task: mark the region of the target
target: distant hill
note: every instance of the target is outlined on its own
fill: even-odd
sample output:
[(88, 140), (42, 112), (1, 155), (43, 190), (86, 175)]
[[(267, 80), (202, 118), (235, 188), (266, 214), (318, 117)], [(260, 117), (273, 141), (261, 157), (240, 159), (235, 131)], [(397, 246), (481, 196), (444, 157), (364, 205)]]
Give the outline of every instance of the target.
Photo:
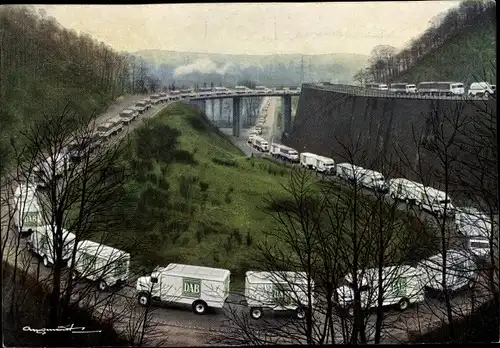
[(432, 80), (460, 81), (468, 85), (472, 82), (479, 80), (485, 80), (495, 84), (496, 76), (496, 25), (492, 23), (487, 23), (483, 25), (472, 27), (460, 34), (452, 38), (441, 46), (436, 51), (420, 60), (416, 65), (399, 76), (397, 80), (406, 81), (416, 81), (418, 82)]
[(279, 55), (241, 55), (167, 51), (161, 50), (145, 50), (132, 53), (158, 66), (157, 74), (166, 85), (173, 82), (190, 84), (195, 83), (212, 82), (217, 85), (222, 84), (235, 84), (244, 79), (249, 79), (261, 84), (270, 85), (298, 85), (303, 75), (303, 81), (312, 82), (325, 81), (332, 81), (340, 83), (347, 83), (351, 81), (354, 72), (367, 64), (368, 56), (356, 54), (347, 54), (341, 53), (314, 55), (287, 54)]

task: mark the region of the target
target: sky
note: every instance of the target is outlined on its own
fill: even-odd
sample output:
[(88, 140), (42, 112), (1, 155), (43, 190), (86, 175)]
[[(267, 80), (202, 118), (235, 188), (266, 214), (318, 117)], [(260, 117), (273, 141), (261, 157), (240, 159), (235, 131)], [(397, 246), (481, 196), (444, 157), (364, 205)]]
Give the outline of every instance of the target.
[(155, 49), (188, 52), (235, 54), (266, 54), (287, 53), (310, 54), (344, 53), (369, 54), (373, 47), (380, 44), (386, 44), (401, 49), (413, 38), (417, 37), (429, 26), (432, 19), (451, 8), (458, 6), (459, 1), (412, 1), (284, 3), (228, 3), (129, 5), (39, 5), (35, 7), (45, 10), (48, 16), (53, 16), (64, 27), (87, 33), (118, 51), (134, 52), (147, 49)]

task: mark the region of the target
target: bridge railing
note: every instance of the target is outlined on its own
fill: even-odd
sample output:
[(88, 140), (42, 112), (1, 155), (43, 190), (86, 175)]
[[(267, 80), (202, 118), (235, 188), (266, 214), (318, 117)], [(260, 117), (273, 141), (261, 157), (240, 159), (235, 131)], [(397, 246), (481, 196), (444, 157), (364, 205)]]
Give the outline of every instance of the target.
[(468, 94), (452, 96), (439, 96), (421, 95), (417, 93), (411, 94), (397, 94), (393, 92), (370, 89), (359, 86), (339, 84), (330, 84), (326, 85), (314, 84), (304, 84), (303, 87), (320, 90), (331, 91), (353, 95), (358, 96), (389, 98), (414, 99), (433, 99), (456, 100), (488, 100), (488, 97), (468, 96)]

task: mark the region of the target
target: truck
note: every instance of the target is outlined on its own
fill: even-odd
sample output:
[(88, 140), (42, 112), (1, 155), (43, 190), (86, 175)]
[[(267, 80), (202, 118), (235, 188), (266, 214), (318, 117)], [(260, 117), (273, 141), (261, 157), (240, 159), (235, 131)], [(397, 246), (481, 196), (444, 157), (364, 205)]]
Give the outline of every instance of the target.
[(127, 125), (132, 121), (135, 119), (135, 113), (138, 111), (127, 109), (120, 112), (119, 116), (122, 121), (123, 125)]
[(467, 287), (471, 289), (476, 285), (479, 273), (476, 265), (473, 259), (463, 251), (456, 249), (450, 249), (446, 251), (446, 272), (445, 283), (446, 289), (443, 288), (443, 262), (444, 258), (442, 252), (420, 261), (418, 266), (423, 268), (425, 272), (425, 288), (433, 292), (454, 291)]
[[(361, 307), (364, 310), (378, 307), (379, 288), (380, 280), (382, 283), (382, 307), (395, 306), (402, 311), (406, 310), (411, 304), (416, 303), (423, 302), (425, 298), (424, 286), (425, 287), (426, 274), (423, 268), (415, 267), (408, 265), (399, 265), (395, 266), (382, 267), (382, 277), (379, 278), (379, 268), (359, 270), (357, 273), (357, 281)], [(342, 310), (351, 315), (354, 313), (354, 278), (352, 274), (348, 274), (343, 278), (346, 284), (339, 287), (335, 290), (338, 300), (336, 304)]]
[(420, 210), (427, 210), (439, 217), (453, 216), (455, 212), (455, 208), (451, 201), (451, 199), (446, 193), (431, 187), (425, 187), (424, 189), (420, 189), (416, 201), (416, 203)]
[(113, 135), (118, 133), (122, 131), (123, 129), (122, 120), (119, 115), (114, 117), (109, 120), (109, 123), (113, 124), (112, 125), (112, 133)]
[(30, 184), (20, 184), (16, 189), (14, 193), (14, 210), (13, 223), (18, 232), (22, 236), (32, 233), (36, 227), (42, 224), (42, 210), (37, 198), (36, 185)]
[(389, 187), (383, 175), (379, 172), (372, 170), (368, 169), (364, 169), (361, 175), (360, 182), (362, 186), (370, 189), (375, 191), (384, 193), (388, 191)]
[(275, 143), (272, 143), (270, 148), (270, 152), (273, 157), (281, 159), (290, 162), (294, 163), (298, 163), (299, 161), (299, 154), (295, 149), (288, 147), (287, 146)]
[(160, 99), (161, 102), (165, 102), (169, 100), (168, 99), (167, 93), (161, 92), (163, 93), (159, 93)]
[[(306, 309), (309, 303), (308, 296), (308, 277), (306, 272), (293, 272), (289, 271), (273, 272), (247, 271), (245, 279), (245, 301), (250, 310), (250, 317), (256, 320), (261, 318), (266, 310), (277, 311), (294, 311), (294, 316), (298, 319), (304, 319), (306, 314)], [(309, 278), (310, 290), (314, 289), (314, 281)], [(311, 295), (311, 305), (314, 304), (314, 299)]]
[(206, 313), (209, 307), (214, 308), (222, 308), (229, 295), (230, 285), (230, 271), (226, 269), (172, 263), (165, 267), (156, 267), (150, 276), (140, 277), (137, 281), (136, 286), (138, 302), (143, 306), (148, 306), (154, 301), (190, 305), (193, 312), (198, 315), (202, 315)]
[(391, 83), (389, 89), (390, 93), (401, 94), (407, 94), (416, 93), (416, 86), (415, 84), (401, 83)]
[(341, 163), (336, 165), (336, 175), (340, 178), (352, 184), (360, 184), (360, 180), (362, 176), (364, 169), (365, 168), (348, 163)]
[(431, 81), (433, 82), (423, 82), (419, 83), (416, 92), (421, 95), (438, 96), (444, 96), (463, 95), (465, 92), (465, 88), (463, 83), (459, 82), (437, 82)]
[(248, 145), (249, 144), (253, 144), (253, 140), (256, 136), (255, 134), (251, 134), (251, 136), (250, 134), (247, 140)]
[(173, 100), (177, 100), (180, 99), (180, 94), (181, 94), (179, 90), (170, 90), (168, 93), (169, 99)]
[(316, 168), (316, 164), (318, 157), (318, 155), (312, 153), (306, 152), (304, 152), (300, 154), (300, 164), (305, 168), (311, 169), (315, 169)]
[(314, 166), (317, 172), (324, 174), (332, 175), (336, 173), (336, 168), (334, 160), (330, 158), (323, 156), (317, 156), (315, 165)]
[(148, 108), (148, 106), (146, 102), (142, 100), (135, 103), (135, 109), (141, 114), (145, 112)]
[(255, 130), (259, 136), (260, 135), (262, 134), (262, 126), (260, 125), (256, 125), (255, 128)]
[(69, 156), (67, 151), (62, 151), (55, 155), (37, 159), (33, 171), (36, 180), (39, 185), (43, 187), (52, 180), (52, 175), (55, 174), (56, 178), (62, 176), (69, 167)]
[(156, 105), (160, 103), (161, 101), (161, 96), (158, 94), (154, 94), (149, 97), (152, 105)]
[(269, 150), (269, 145), (267, 141), (263, 138), (259, 136), (257, 136), (253, 138), (252, 143), (254, 148), (262, 152), (268, 152)]
[(388, 181), (390, 197), (394, 200), (404, 200), (408, 206), (414, 204), (417, 199), (418, 193), (425, 187), (421, 184), (404, 178), (395, 178)]
[[(55, 239), (57, 231), (56, 226), (50, 225), (45, 225), (43, 226), (37, 226), (30, 235), (26, 244), (28, 251), (29, 251), (41, 257), (44, 266), (47, 267), (55, 263), (56, 253), (55, 244), (56, 246)], [(63, 228), (61, 229), (62, 237), (62, 255), (61, 253), (62, 261), (65, 263), (71, 258), (76, 236), (67, 230)]]
[(113, 123), (109, 122), (105, 122), (103, 123), (97, 127), (97, 133), (102, 140), (105, 140), (111, 137), (113, 133), (114, 129), (114, 127)]
[(455, 216), (455, 226), (458, 232), (460, 232), (466, 239), (466, 245), (473, 257), (479, 261), (487, 261), (490, 255), (491, 249), (491, 241), (493, 237), (492, 220), (488, 215), (473, 208), (457, 208)]
[(97, 283), (97, 286), (100, 291), (105, 291), (110, 287), (124, 283), (129, 278), (130, 254), (122, 250), (115, 248), (89, 240), (82, 240), (77, 244), (75, 259), (72, 276), (74, 280), (85, 279), (90, 280)]

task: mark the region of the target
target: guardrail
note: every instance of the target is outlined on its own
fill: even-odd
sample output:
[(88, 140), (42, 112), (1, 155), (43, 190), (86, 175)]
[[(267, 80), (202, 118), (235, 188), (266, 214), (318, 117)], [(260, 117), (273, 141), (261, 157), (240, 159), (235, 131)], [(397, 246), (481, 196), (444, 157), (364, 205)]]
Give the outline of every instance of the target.
[(438, 96), (422, 95), (417, 93), (413, 94), (397, 94), (393, 92), (375, 90), (353, 85), (333, 84), (303, 84), (303, 87), (311, 89), (330, 91), (358, 96), (389, 98), (412, 99), (419, 99), (458, 100), (480, 100), (484, 101), (490, 99), (487, 97), (473, 97), (466, 95), (468, 94), (453, 96)]

